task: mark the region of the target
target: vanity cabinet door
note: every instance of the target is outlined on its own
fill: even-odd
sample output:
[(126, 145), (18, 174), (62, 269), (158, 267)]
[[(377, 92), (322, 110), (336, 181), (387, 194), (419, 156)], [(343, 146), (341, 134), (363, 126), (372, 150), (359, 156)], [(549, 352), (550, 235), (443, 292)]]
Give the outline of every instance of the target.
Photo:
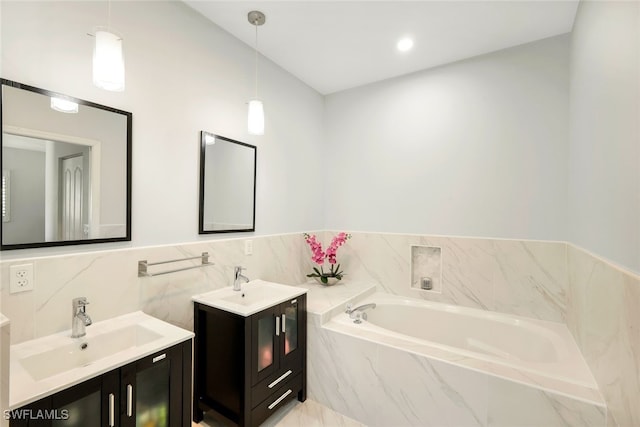
[(114, 371), (84, 382), (52, 396), (51, 399), (55, 417), (52, 421), (52, 427), (77, 427), (95, 425), (112, 427), (118, 425), (117, 420), (119, 411), (117, 398), (119, 382), (118, 374)]
[(10, 427), (76, 427), (99, 426), (113, 427), (118, 425), (118, 401), (117, 397), (119, 382), (118, 372), (114, 371), (71, 387), (39, 401), (21, 408), (23, 420), (11, 420)]
[(279, 367), (281, 324), (280, 309), (278, 305), (264, 310), (251, 316), (251, 372), (252, 386), (273, 374)]
[(304, 353), (306, 346), (306, 296), (302, 295), (289, 301), (282, 303), (280, 307), (282, 330), (280, 344), (280, 368), (300, 369), (300, 365), (304, 358)]
[(174, 346), (121, 368), (120, 402), (121, 427), (176, 427), (182, 425), (182, 352), (180, 346)]

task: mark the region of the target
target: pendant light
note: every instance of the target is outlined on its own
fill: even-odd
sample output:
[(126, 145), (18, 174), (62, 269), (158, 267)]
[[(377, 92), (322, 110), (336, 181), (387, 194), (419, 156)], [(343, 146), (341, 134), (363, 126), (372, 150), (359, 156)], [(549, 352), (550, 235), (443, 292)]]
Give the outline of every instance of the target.
[(110, 91), (115, 91), (119, 92), (124, 90), (125, 84), (124, 59), (122, 45), (122, 37), (114, 32), (111, 27), (111, 1), (108, 1), (108, 23), (107, 27), (96, 27), (94, 35), (95, 41), (93, 56), (93, 82), (95, 86)]
[(72, 114), (78, 113), (78, 104), (72, 101), (58, 97), (53, 96), (55, 97), (51, 97), (50, 103), (50, 107), (55, 110), (60, 112)]
[(255, 26), (255, 98), (249, 101), (248, 114), (248, 133), (254, 135), (264, 135), (264, 109), (262, 101), (258, 99), (258, 27), (264, 24), (266, 20), (265, 15), (259, 11), (251, 11), (248, 15), (248, 22)]

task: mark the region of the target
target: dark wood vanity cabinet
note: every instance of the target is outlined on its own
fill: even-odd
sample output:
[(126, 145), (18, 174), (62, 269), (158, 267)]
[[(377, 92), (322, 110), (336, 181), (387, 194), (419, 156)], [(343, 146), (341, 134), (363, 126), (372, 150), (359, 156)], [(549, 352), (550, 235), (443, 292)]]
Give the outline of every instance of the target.
[(188, 340), (61, 391), (23, 407), (15, 414), (23, 419), (11, 418), (10, 427), (116, 427), (144, 427), (148, 426), (183, 427), (191, 427), (191, 420), (192, 340)]
[(257, 426), (288, 401), (296, 397), (301, 402), (306, 400), (306, 295), (299, 296), (246, 317), (196, 302), (194, 308), (195, 350), (194, 387), (194, 421), (202, 422), (204, 411), (212, 410), (215, 418), (228, 424), (243, 426)]

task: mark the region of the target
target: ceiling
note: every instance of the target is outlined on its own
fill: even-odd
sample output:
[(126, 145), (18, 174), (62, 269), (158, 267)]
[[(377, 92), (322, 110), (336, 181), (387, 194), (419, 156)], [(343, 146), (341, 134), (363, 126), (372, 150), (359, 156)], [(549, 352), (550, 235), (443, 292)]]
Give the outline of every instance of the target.
[[(513, 46), (565, 33), (571, 31), (579, 0), (550, 1), (546, 0), (524, 1), (505, 0), (499, 1), (303, 1), (226, 1), (182, 0), (213, 22), (253, 48), (255, 41), (255, 28), (247, 21), (247, 13), (252, 10), (259, 10), (266, 14), (266, 23), (259, 28), (259, 52), (322, 94), (327, 94), (378, 81)], [(397, 40), (408, 35), (415, 40), (412, 51), (401, 53), (396, 48)]]

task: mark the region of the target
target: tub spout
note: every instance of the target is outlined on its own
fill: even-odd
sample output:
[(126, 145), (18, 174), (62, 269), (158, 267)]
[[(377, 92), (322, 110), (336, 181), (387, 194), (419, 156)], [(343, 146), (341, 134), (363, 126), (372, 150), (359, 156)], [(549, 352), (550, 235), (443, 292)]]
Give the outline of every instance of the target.
[(361, 323), (361, 319), (367, 320), (367, 315), (365, 311), (369, 309), (376, 309), (376, 303), (367, 303), (369, 304), (364, 304), (357, 307), (353, 308), (352, 304), (347, 304), (345, 313), (349, 314), (349, 318), (354, 319), (354, 323)]

